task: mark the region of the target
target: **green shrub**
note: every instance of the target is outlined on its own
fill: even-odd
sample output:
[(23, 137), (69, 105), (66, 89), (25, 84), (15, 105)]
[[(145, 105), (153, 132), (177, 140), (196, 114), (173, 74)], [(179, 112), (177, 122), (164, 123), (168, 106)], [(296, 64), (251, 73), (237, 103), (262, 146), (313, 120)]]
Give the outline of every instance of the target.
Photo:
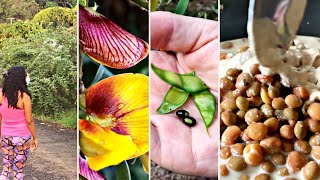
[(61, 26), (60, 28), (47, 30), (39, 34), (32, 34), (26, 39), (22, 37), (8, 38), (2, 40), (0, 48), (0, 73), (12, 66), (22, 65), (26, 67), (30, 75), (31, 81), (29, 88), (33, 96), (33, 106), (34, 112), (38, 115), (44, 115), (54, 117), (67, 110), (76, 106), (76, 102), (77, 62), (77, 50), (76, 27), (66, 28)]
[(43, 28), (56, 27), (62, 26), (64, 27), (68, 27), (76, 25), (76, 12), (69, 8), (59, 7), (53, 7), (49, 8), (42, 10), (34, 16), (33, 20), (34, 22), (38, 22)]
[(31, 19), (40, 9), (39, 5), (33, 0), (1, 0), (0, 3), (0, 22), (9, 22), (8, 18), (20, 19), (21, 20)]
[(47, 1), (49, 2), (45, 2), (45, 8), (55, 7), (59, 5), (58, 4), (57, 2)]
[(43, 32), (42, 28), (39, 24), (29, 20), (25, 20), (27, 21), (16, 21), (15, 23), (11, 24), (0, 24), (0, 40), (3, 38), (16, 38), (21, 37), (26, 39), (30, 37), (29, 36), (35, 35)]

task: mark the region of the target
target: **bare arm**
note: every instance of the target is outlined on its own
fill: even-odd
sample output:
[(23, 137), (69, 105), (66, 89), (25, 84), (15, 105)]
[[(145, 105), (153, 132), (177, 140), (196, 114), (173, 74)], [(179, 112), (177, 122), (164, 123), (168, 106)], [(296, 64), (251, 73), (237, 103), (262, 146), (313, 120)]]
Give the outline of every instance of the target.
[(0, 136), (1, 138), (1, 134), (2, 124), (2, 117), (0, 113)]
[(37, 140), (37, 135), (35, 127), (34, 120), (32, 116), (32, 109), (31, 100), (30, 96), (25, 93), (23, 95), (23, 103), (25, 112), (26, 122), (29, 129), (32, 135), (33, 139), (33, 140)]
[[(3, 97), (2, 88), (0, 88), (0, 106), (1, 106), (3, 102), (1, 101), (3, 101)], [(0, 113), (0, 137), (1, 135), (2, 121), (2, 117)]]

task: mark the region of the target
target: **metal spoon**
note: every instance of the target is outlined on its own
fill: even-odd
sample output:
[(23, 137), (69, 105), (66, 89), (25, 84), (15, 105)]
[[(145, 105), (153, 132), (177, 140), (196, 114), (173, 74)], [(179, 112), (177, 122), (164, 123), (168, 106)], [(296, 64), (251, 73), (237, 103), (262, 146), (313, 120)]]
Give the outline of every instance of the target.
[(263, 66), (268, 67), (275, 66), (283, 57), (283, 56), (290, 46), (293, 40), (294, 40), (304, 14), (305, 9), (307, 0), (250, 0), (248, 22), (247, 27), (250, 46), (254, 48), (256, 55), (259, 61)]

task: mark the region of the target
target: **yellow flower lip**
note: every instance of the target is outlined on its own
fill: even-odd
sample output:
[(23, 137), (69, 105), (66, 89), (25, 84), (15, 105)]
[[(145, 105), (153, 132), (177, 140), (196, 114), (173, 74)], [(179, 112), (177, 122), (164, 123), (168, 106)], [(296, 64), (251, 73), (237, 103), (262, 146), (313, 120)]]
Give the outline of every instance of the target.
[(124, 30), (120, 27), (102, 15), (86, 7), (80, 5), (79, 8), (79, 41), (81, 50), (94, 60), (106, 66), (118, 69), (125, 69), (131, 67), (135, 65), (142, 60), (148, 55), (148, 43)]
[(140, 74), (125, 73), (107, 78), (88, 88), (85, 95), (85, 106), (87, 115), (85, 120), (79, 120), (80, 140), (80, 146), (81, 150), (88, 158), (88, 164), (93, 170), (98, 170), (111, 165), (116, 165), (125, 160), (140, 156), (149, 151), (149, 124), (148, 77), (144, 75)]

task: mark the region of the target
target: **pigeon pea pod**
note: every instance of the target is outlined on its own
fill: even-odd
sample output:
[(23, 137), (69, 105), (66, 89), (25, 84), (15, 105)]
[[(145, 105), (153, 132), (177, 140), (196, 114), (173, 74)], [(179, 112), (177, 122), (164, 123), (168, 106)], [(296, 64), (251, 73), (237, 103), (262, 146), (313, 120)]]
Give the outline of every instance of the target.
[(157, 110), (158, 113), (162, 114), (166, 114), (171, 112), (178, 108), (185, 103), (189, 96), (189, 93), (184, 91), (180, 89), (175, 87), (176, 86), (171, 86), (171, 87), (167, 93), (166, 93), (165, 97), (160, 106)]
[(205, 125), (208, 131), (208, 127), (212, 124), (214, 117), (216, 109), (215, 107), (216, 103), (215, 96), (208, 90), (206, 90), (201, 92), (192, 94), (194, 101), (195, 104), (199, 111), (201, 115)]
[[(189, 96), (189, 93), (182, 90), (172, 85), (166, 94), (160, 106), (157, 110), (158, 113), (161, 114), (166, 114), (171, 112), (175, 110), (184, 104), (187, 100)], [(194, 72), (191, 72), (186, 75), (193, 75), (196, 73)]]
[(208, 88), (201, 79), (194, 75), (188, 74), (179, 74), (169, 71), (164, 70), (156, 67), (153, 65), (151, 65), (152, 68), (156, 75), (169, 84), (185, 91), (189, 93), (194, 93), (203, 91), (207, 89), (209, 89)]

